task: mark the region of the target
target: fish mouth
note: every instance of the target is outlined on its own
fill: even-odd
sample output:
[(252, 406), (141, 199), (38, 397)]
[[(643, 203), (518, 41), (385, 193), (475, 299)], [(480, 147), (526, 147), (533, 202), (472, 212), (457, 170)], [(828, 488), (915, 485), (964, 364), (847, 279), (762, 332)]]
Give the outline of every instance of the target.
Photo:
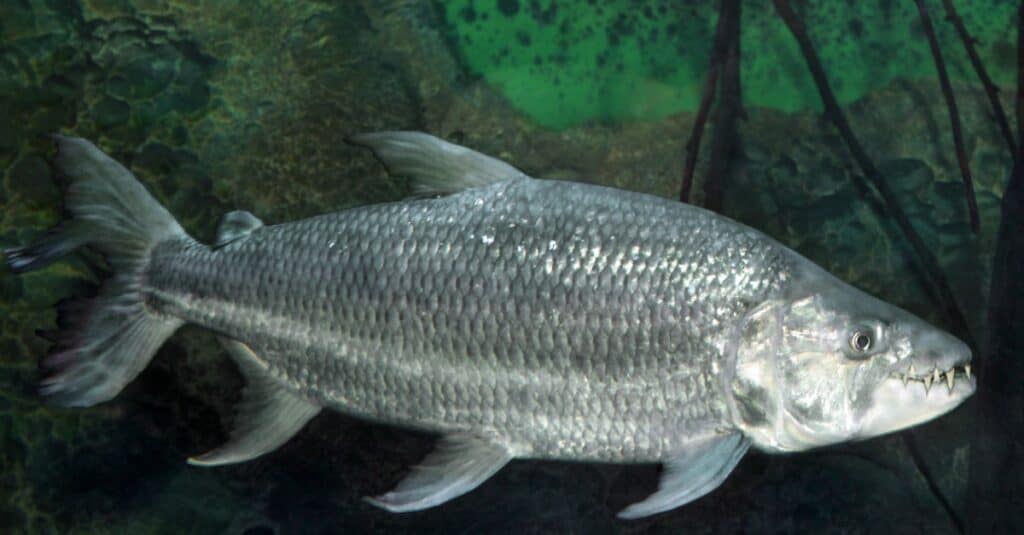
[(903, 371), (896, 371), (891, 374), (891, 378), (899, 379), (905, 387), (911, 387), (911, 383), (917, 383), (923, 386), (926, 396), (930, 393), (933, 386), (945, 384), (949, 394), (953, 393), (957, 386), (959, 379), (961, 385), (965, 383), (973, 390), (976, 385), (976, 378), (972, 374), (970, 360), (949, 366), (951, 367), (944, 369), (934, 366), (929, 370), (921, 373), (912, 361)]
[(862, 439), (893, 432), (924, 423), (951, 411), (972, 395), (976, 388), (976, 376), (972, 374), (968, 355), (943, 367), (936, 365), (933, 360), (927, 368), (918, 363), (910, 363), (890, 373), (873, 391), (870, 402), (863, 413), (857, 436)]

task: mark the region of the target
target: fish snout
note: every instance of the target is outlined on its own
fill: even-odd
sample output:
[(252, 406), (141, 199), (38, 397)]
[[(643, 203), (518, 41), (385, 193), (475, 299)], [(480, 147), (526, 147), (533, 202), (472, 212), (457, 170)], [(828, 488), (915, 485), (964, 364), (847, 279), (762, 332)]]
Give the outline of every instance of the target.
[(976, 380), (971, 367), (972, 353), (969, 347), (959, 339), (945, 332), (929, 327), (914, 339), (912, 354), (897, 365), (893, 376), (902, 380), (906, 386), (913, 382), (922, 383), (926, 394), (930, 391), (933, 385), (944, 385), (951, 395), (955, 390), (968, 389), (964, 393), (968, 395), (975, 390)]

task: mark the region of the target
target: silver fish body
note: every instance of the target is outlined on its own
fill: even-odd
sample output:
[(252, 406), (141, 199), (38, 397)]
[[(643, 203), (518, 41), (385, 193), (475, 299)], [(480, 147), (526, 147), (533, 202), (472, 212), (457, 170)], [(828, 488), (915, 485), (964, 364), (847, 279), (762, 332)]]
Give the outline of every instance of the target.
[(64, 202), (72, 217), (31, 245), (6, 250), (7, 265), (16, 272), (40, 268), (82, 245), (106, 254), (114, 273), (80, 317), (61, 322), (69, 327), (43, 366), (52, 371), (41, 391), (57, 404), (86, 407), (111, 399), (145, 367), (162, 343), (186, 322), (213, 330), (247, 381), (228, 443), (188, 462), (206, 467), (245, 461), (275, 450), (325, 407), (375, 421), (439, 432), (442, 438), (433, 452), (392, 490), (367, 501), (396, 513), (433, 507), (471, 491), (516, 457), (665, 464), (657, 492), (618, 513), (625, 519), (655, 514), (694, 501), (722, 484), (751, 446), (770, 453), (802, 450), (871, 437), (922, 423), (955, 408), (974, 391), (969, 348), (953, 337), (894, 307), (851, 287), (760, 232), (699, 208), (646, 195), (590, 185), (533, 179), (501, 161), (415, 131), (359, 135), (352, 141), (370, 147), (391, 172), (411, 177), (418, 192), (443, 196), (353, 209), (269, 227), (247, 212), (228, 213), (210, 247), (194, 241), (125, 168), (83, 139), (57, 136), (57, 167), (71, 182)]
[(559, 181), (517, 180), (474, 189), (446, 197), (372, 206), (254, 230), (247, 238), (213, 250), (186, 239), (162, 243), (154, 251), (147, 276), (148, 302), (153, 309), (243, 340), (266, 359), (273, 377), (327, 407), (369, 419), (443, 432), (483, 428), (515, 446), (521, 456), (612, 461), (655, 461), (729, 424), (723, 382), (728, 334), (745, 311), (763, 300), (785, 280), (788, 262), (776, 243), (757, 232), (697, 207), (620, 190)]

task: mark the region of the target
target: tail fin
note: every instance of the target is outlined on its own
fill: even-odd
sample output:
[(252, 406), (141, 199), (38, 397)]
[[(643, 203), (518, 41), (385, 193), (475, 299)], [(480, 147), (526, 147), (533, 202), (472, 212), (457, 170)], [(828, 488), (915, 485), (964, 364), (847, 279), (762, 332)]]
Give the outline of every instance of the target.
[(163, 343), (183, 322), (179, 319), (155, 314), (144, 306), (141, 279), (153, 246), (165, 240), (187, 238), (187, 234), (174, 219), (125, 168), (86, 140), (55, 135), (58, 150), (54, 166), (70, 181), (65, 198), (65, 207), (71, 217), (28, 246), (5, 251), (7, 263), (12, 271), (20, 272), (40, 268), (83, 245), (95, 248), (106, 257), (114, 272), (101, 288), (95, 299), (62, 308), (56, 350), (42, 364), (54, 373), (43, 381), (41, 391), (56, 403), (68, 406), (90, 406), (112, 398), (140, 373)]

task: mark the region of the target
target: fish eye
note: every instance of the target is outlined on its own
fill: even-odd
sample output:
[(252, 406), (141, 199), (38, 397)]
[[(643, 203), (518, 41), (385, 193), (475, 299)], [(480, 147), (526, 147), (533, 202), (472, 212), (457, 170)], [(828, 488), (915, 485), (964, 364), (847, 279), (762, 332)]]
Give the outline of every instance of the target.
[(873, 333), (869, 330), (861, 328), (854, 330), (851, 336), (849, 342), (851, 348), (859, 355), (863, 355), (870, 351), (874, 345)]

